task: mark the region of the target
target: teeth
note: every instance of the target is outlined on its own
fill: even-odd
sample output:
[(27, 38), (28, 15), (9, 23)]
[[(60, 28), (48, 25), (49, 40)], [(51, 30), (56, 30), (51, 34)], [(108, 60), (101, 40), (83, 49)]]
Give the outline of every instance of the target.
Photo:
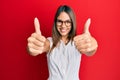
[(61, 30), (62, 32), (66, 32), (66, 30)]

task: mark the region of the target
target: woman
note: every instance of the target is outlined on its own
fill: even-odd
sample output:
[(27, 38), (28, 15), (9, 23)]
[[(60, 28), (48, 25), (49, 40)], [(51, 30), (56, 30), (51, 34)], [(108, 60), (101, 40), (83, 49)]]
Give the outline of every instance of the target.
[(73, 10), (69, 7), (65, 5), (61, 6), (60, 6), (57, 11), (54, 20), (54, 25), (52, 31), (52, 37), (46, 38), (42, 35), (40, 30), (39, 27), (40, 27), (37, 18), (35, 18), (35, 28), (36, 32), (31, 35), (28, 39), (28, 49), (30, 54), (34, 56), (38, 55), (44, 52), (47, 52), (47, 57), (49, 72), (49, 76), (48, 80), (79, 80), (79, 70), (81, 58), (81, 53), (87, 55), (87, 56), (91, 56), (91, 55), (95, 54), (98, 44), (97, 46), (97, 41), (91, 36), (89, 31), (90, 19), (88, 19), (85, 25), (84, 33), (76, 36), (76, 23), (75, 16)]

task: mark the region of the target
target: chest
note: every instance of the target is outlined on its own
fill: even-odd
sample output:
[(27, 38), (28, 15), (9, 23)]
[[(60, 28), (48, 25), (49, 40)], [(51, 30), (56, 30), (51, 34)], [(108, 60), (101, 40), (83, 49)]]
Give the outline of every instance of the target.
[(74, 45), (70, 44), (69, 44), (66, 46), (61, 44), (59, 47), (54, 48), (52, 52), (50, 53), (48, 57), (49, 57), (49, 62), (52, 63), (56, 64), (58, 66), (64, 66), (64, 68), (68, 66), (73, 65), (71, 66), (78, 64), (80, 61), (80, 54), (77, 49), (76, 49)]

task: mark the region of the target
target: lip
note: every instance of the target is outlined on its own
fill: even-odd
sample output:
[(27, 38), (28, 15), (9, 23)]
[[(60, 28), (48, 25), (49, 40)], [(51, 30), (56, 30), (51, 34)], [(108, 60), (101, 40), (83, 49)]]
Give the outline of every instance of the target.
[(59, 30), (63, 33), (68, 32), (66, 31), (68, 30), (64, 29)]

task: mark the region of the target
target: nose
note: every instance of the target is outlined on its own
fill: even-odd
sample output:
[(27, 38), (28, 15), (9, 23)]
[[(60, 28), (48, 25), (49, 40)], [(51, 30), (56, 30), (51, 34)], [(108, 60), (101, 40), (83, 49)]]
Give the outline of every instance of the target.
[(63, 22), (61, 27), (66, 27), (65, 22)]

